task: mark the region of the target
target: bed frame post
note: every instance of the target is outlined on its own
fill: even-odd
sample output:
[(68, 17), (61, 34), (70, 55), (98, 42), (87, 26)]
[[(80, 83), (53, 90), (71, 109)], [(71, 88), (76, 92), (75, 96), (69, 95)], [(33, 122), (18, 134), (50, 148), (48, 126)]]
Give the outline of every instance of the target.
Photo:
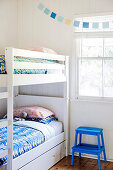
[(64, 95), (66, 102), (66, 110), (65, 125), (65, 131), (66, 145), (66, 156), (68, 156), (69, 150), (69, 56), (66, 56), (65, 59), (65, 71), (66, 79), (65, 90)]
[(8, 92), (7, 107), (7, 118), (8, 122), (7, 133), (7, 146), (8, 150), (7, 161), (7, 170), (13, 170), (13, 83), (14, 79), (13, 74), (14, 57), (13, 48), (9, 48), (11, 47), (5, 49), (6, 64), (8, 65), (6, 65), (7, 69), (7, 84), (8, 84), (7, 88)]

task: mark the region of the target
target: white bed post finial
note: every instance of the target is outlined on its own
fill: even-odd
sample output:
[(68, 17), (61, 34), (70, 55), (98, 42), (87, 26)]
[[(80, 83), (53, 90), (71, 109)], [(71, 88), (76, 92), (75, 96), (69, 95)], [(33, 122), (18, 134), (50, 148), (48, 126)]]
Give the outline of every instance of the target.
[(66, 64), (65, 62), (65, 68), (66, 82), (64, 96), (66, 100), (66, 115), (65, 120), (66, 118), (65, 123), (65, 129), (66, 143), (66, 156), (68, 156), (69, 150), (69, 56), (66, 56), (65, 60)]
[(13, 72), (14, 68), (13, 70), (14, 61), (13, 48), (9, 48), (11, 47), (5, 49), (6, 64), (7, 72), (7, 83), (8, 87), (7, 85), (8, 94), (7, 109), (7, 119), (9, 123), (8, 122), (7, 133), (7, 146), (8, 150), (7, 161), (7, 170), (13, 170), (13, 79), (14, 81), (13, 76)]

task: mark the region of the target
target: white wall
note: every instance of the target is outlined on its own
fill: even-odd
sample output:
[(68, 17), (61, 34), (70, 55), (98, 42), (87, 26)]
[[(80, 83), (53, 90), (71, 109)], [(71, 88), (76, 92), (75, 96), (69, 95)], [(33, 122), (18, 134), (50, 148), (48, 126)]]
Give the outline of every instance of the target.
[[(47, 47), (52, 48), (61, 54), (65, 54), (70, 56), (70, 99), (71, 97), (70, 106), (70, 146), (74, 145), (74, 130), (77, 126), (84, 125), (89, 126), (100, 127), (104, 129), (104, 134), (106, 147), (107, 157), (109, 159), (113, 159), (113, 136), (112, 138), (113, 124), (112, 122), (113, 118), (113, 103), (92, 102), (84, 101), (78, 101), (74, 100), (75, 96), (75, 78), (74, 69), (75, 69), (74, 65), (75, 59), (72, 55), (72, 47), (74, 34), (73, 33), (73, 26), (68, 26), (62, 23), (58, 23), (49, 17), (45, 15), (37, 9), (38, 0), (31, 1), (33, 0), (20, 0), (19, 3), (19, 29), (18, 27), (19, 33), (19, 40), (18, 38), (19, 47), (32, 47), (43, 46)], [(42, 2), (45, 6), (59, 14), (65, 17), (73, 18), (74, 14), (89, 13), (93, 13), (108, 12), (113, 11), (113, 1), (111, 0), (61, 0), (54, 1), (52, 0), (43, 0)], [(85, 138), (86, 142), (96, 143), (96, 138)], [(46, 93), (48, 87), (46, 85)], [(40, 94), (40, 87), (39, 92)]]
[(0, 55), (3, 52), (5, 47), (10, 46), (15, 46), (13, 47), (17, 46), (17, 37), (18, 35), (17, 36), (18, 31), (17, 24), (18, 20), (17, 15), (18, 14), (17, 11), (18, 11), (17, 4), (17, 0), (0, 0)]
[[(0, 54), (4, 54), (5, 47), (10, 46), (16, 47), (17, 45), (18, 29), (17, 24), (18, 20), (17, 16), (18, 12), (17, 14), (18, 9), (17, 4), (17, 0), (0, 0)], [(5, 113), (6, 115), (6, 99), (2, 99), (4, 100), (0, 100), (0, 117), (2, 117)], [(5, 88), (0, 88), (0, 92), (8, 90)]]

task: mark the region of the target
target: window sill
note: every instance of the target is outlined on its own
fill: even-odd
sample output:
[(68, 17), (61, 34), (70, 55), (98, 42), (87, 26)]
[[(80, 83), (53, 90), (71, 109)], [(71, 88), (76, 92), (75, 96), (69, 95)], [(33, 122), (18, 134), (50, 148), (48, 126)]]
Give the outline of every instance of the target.
[(72, 98), (71, 97), (70, 102), (76, 101), (77, 102), (91, 102), (104, 103), (113, 103), (113, 98), (105, 97), (90, 97), (86, 96), (88, 97), (84, 96), (86, 97), (80, 96), (78, 97)]

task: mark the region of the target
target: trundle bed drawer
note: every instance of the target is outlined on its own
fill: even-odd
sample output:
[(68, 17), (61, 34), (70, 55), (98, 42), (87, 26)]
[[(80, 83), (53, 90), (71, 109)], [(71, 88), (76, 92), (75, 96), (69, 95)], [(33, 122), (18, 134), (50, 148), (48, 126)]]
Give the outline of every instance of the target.
[(23, 167), (19, 169), (21, 170), (31, 170), (33, 167), (33, 170), (47, 170), (55, 164), (65, 156), (65, 142), (64, 142), (60, 144), (55, 147), (39, 157), (26, 165)]

